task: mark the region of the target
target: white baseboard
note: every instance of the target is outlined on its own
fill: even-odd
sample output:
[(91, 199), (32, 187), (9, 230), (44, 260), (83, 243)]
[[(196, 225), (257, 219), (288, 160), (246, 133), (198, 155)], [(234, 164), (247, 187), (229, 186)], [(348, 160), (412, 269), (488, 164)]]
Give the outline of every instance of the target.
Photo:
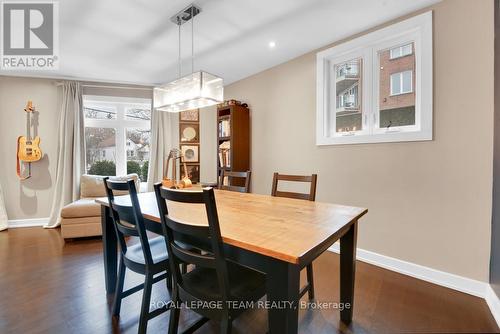
[[(358, 248), (357, 251), (357, 259), (364, 262), (419, 279), (469, 294), (479, 297), (485, 298), (486, 294), (486, 287), (490, 285), (484, 282), (471, 279), (423, 266), (383, 255)], [(339, 243), (335, 243), (329, 250), (339, 253)]]
[(488, 285), (487, 289), (486, 290), (486, 294), (485, 299), (489, 307), (492, 314), (500, 328), (500, 300), (497, 295), (494, 291), (491, 286)]
[(8, 220), (8, 228), (14, 228), (33, 227), (43, 226), (49, 223), (49, 218), (34, 218), (32, 219), (26, 219)]
[[(485, 299), (495, 320), (500, 328), (500, 300), (488, 283), (467, 278), (416, 264), (376, 253), (358, 248), (356, 258), (361, 261), (396, 272), (442, 286), (472, 295)], [(340, 252), (340, 244), (337, 242), (328, 249), (336, 253)]]

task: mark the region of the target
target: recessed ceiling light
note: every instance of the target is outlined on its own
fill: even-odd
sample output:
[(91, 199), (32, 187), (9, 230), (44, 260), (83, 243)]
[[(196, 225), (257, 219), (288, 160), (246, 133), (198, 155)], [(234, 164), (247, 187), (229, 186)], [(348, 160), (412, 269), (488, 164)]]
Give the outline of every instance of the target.
[(270, 41), (268, 45), (269, 45), (269, 48), (275, 48), (276, 44), (274, 41)]

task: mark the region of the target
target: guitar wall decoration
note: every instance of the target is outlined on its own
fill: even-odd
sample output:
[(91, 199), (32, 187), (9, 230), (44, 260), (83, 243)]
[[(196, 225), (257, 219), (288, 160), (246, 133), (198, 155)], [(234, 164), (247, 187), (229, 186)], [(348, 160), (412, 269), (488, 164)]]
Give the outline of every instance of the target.
[[(27, 136), (19, 136), (17, 140), (17, 167), (16, 169), (18, 178), (22, 180), (27, 179), (31, 177), (31, 163), (38, 161), (42, 158), (42, 152), (40, 148), (40, 136), (31, 137), (31, 119), (32, 115), (35, 111), (35, 108), (33, 106), (32, 101), (28, 101), (25, 109), (27, 120)], [(22, 163), (27, 163), (27, 175), (23, 175), (26, 171), (22, 172), (21, 167)]]

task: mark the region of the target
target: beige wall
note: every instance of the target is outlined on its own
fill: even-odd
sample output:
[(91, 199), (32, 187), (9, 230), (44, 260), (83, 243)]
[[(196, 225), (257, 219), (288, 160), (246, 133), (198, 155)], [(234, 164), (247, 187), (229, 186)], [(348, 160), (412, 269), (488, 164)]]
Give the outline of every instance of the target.
[(216, 163), (217, 151), (217, 135), (216, 106), (200, 109), (200, 182), (217, 182), (217, 167)]
[[(0, 76), (0, 182), (4, 191), (7, 212), (9, 219), (41, 218), (48, 217), (50, 212), (55, 174), (57, 147), (57, 128), (59, 109), (59, 91), (52, 80)], [(35, 106), (39, 113), (39, 122), (38, 127), (41, 140), (41, 146), (44, 156), (42, 160), (32, 165), (32, 178), (24, 181), (19, 181), (16, 175), (16, 143), (17, 137), (26, 133), (26, 116), (23, 110), (27, 100), (33, 100)]]
[(319, 147), (315, 145), (315, 51), (226, 87), (225, 97), (239, 99), (250, 104), (252, 115), (252, 188), (256, 193), (270, 193), (273, 171), (306, 174), (314, 172), (319, 174), (318, 200), (367, 207), (370, 213), (360, 222), (359, 247), (367, 250), (448, 272), (488, 282), (491, 211), (493, 116), (493, 1), (474, 1), (448, 0), (434, 6), (434, 118), (435, 140), (428, 142), (391, 143)]

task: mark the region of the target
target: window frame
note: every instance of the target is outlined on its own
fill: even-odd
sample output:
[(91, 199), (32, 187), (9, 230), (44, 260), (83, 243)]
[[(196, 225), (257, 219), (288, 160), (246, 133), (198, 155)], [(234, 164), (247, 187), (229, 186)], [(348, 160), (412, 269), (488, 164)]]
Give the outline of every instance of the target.
[[(368, 143), (416, 141), (425, 141), (433, 139), (432, 121), (433, 117), (433, 93), (432, 26), (432, 10), (419, 15), (365, 35), (317, 53), (316, 132), (316, 146)], [(393, 48), (399, 44), (400, 47), (412, 43), (412, 52), (415, 56), (415, 79), (412, 73), (412, 92), (415, 92), (415, 125), (395, 127), (388, 129), (378, 127), (379, 111), (379, 87), (380, 69), (378, 52)], [(332, 82), (330, 69), (343, 55), (364, 53), (363, 66), (362, 91), (363, 97), (368, 103), (362, 103), (364, 109), (363, 122), (368, 122), (369, 132), (365, 133), (339, 137), (330, 135), (330, 129), (335, 129), (335, 123), (332, 124), (331, 106)]]
[[(127, 119), (126, 114), (126, 109), (132, 105), (138, 105), (149, 104), (152, 112), (153, 110), (152, 103), (152, 99), (140, 98), (132, 98), (108, 96), (84, 95), (83, 98), (82, 109), (85, 107), (86, 103), (101, 103), (112, 104), (116, 106), (116, 118), (110, 119), (98, 119), (86, 118), (84, 113), (84, 129), (88, 127), (105, 128), (111, 128), (115, 129), (116, 175), (127, 175), (127, 161), (129, 157), (127, 155), (127, 139), (126, 137), (127, 129), (148, 129), (151, 131), (152, 125), (150, 120), (135, 120)], [(87, 166), (86, 160), (84, 165)], [(85, 146), (85, 153), (87, 148)]]

